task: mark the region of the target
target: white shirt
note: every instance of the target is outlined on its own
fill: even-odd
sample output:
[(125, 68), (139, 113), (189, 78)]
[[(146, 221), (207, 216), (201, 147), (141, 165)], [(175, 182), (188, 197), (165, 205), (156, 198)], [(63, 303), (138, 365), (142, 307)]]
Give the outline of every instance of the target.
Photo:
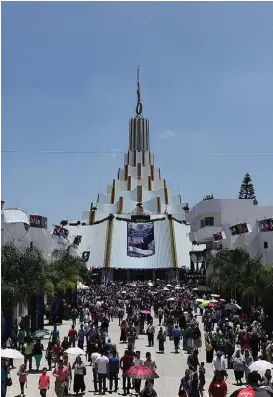
[(217, 356), (213, 359), (212, 366), (214, 371), (217, 371), (226, 370), (226, 362), (224, 358), (225, 357), (218, 358)]
[(144, 365), (144, 360), (141, 358), (137, 359), (139, 358), (135, 358), (133, 362), (134, 366)]
[(95, 363), (97, 365), (98, 369), (98, 373), (101, 374), (107, 374), (107, 364), (109, 363), (109, 359), (106, 356), (100, 355), (99, 356), (96, 360)]
[(91, 356), (92, 368), (95, 369), (95, 365), (96, 359), (101, 355), (97, 352), (93, 352)]

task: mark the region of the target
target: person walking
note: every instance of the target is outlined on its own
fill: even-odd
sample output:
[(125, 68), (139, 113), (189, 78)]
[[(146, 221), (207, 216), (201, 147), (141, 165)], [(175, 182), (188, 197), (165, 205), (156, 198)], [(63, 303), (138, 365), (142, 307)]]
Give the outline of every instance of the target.
[(36, 371), (38, 372), (40, 368), (40, 365), (42, 358), (44, 348), (42, 343), (41, 343), (40, 339), (37, 339), (33, 346), (33, 355), (35, 360), (36, 366)]
[(27, 377), (28, 373), (24, 364), (22, 364), (17, 374), (19, 378), (20, 388), (21, 392), (20, 395), (23, 396), (25, 395), (24, 392), (25, 385), (27, 388)]
[(46, 397), (47, 390), (51, 389), (50, 388), (50, 378), (48, 374), (47, 376), (47, 369), (45, 366), (42, 371), (42, 373), (39, 378), (38, 387), (38, 388), (40, 391), (40, 393), (41, 397)]
[(176, 324), (174, 328), (173, 329), (171, 334), (174, 342), (175, 353), (178, 353), (179, 351), (179, 346), (181, 334), (181, 331), (177, 324)]
[(1, 397), (6, 397), (8, 382), (10, 370), (9, 372), (9, 366), (7, 361), (3, 358), (1, 358)]
[(118, 357), (117, 358), (117, 354), (116, 350), (112, 350), (112, 353), (110, 357), (109, 358), (109, 389), (110, 393), (112, 392), (113, 384), (114, 382), (114, 391), (117, 392), (118, 388), (118, 377), (120, 365), (120, 361)]
[(27, 363), (28, 365), (28, 370), (31, 371), (32, 371), (32, 367), (33, 349), (34, 345), (31, 339), (32, 338), (27, 338), (24, 347), (24, 363), (27, 370)]
[(105, 394), (106, 392), (106, 378), (109, 377), (109, 361), (108, 357), (106, 357), (104, 353), (104, 349), (101, 349), (99, 358), (98, 356), (95, 363), (95, 364), (97, 375), (98, 375), (99, 391), (100, 394)]
[(151, 321), (147, 328), (148, 343), (149, 347), (153, 347), (154, 346), (154, 342), (155, 326), (153, 325), (153, 321)]
[(67, 384), (69, 384), (70, 379), (69, 374), (67, 367), (63, 365), (63, 360), (60, 360), (53, 372), (53, 376), (56, 378), (55, 383), (55, 392), (57, 397), (64, 397), (65, 388)]
[(77, 337), (77, 332), (75, 328), (75, 327), (74, 323), (71, 327), (71, 328), (68, 333), (69, 342), (73, 348), (74, 346), (75, 348)]
[(77, 356), (75, 361), (73, 365), (72, 366), (72, 370), (74, 370), (74, 379), (73, 390), (75, 394), (78, 394), (80, 390), (83, 394), (84, 393), (86, 388), (85, 386), (84, 377), (86, 374), (86, 368), (82, 361), (80, 356)]
[[(127, 378), (125, 375), (126, 370), (128, 370), (133, 364), (133, 359), (131, 355), (130, 356), (128, 350), (126, 350), (123, 357), (121, 357), (120, 362), (120, 367), (123, 372), (122, 377), (123, 375), (123, 388), (124, 394), (129, 394), (130, 392), (131, 385), (130, 378)], [(127, 387), (126, 385), (127, 382)]]
[(160, 327), (157, 337), (157, 339), (159, 343), (159, 352), (163, 354), (164, 354), (164, 349), (165, 351), (164, 344), (166, 340), (166, 334), (162, 327)]
[[(141, 355), (140, 351), (136, 351), (135, 357), (133, 361), (133, 365), (136, 366), (144, 365), (144, 361), (141, 357)], [(136, 393), (140, 394), (141, 384), (141, 379), (135, 379), (134, 382), (135, 389)]]

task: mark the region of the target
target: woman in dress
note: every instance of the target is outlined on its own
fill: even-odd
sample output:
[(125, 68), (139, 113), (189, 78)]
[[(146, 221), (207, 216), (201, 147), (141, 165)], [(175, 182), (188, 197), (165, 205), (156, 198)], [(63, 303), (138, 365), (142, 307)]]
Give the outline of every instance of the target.
[(126, 320), (123, 320), (120, 327), (121, 329), (120, 342), (122, 342), (126, 343), (127, 339), (126, 332), (127, 325)]
[(249, 368), (249, 367), (253, 362), (253, 360), (252, 355), (251, 355), (249, 350), (247, 349), (245, 349), (244, 354), (244, 358), (245, 368), (244, 368), (246, 384), (248, 381), (248, 376), (251, 371)]
[(242, 385), (242, 379), (244, 375), (245, 366), (244, 359), (244, 358), (241, 353), (241, 349), (237, 349), (235, 353), (231, 359), (231, 361), (233, 365), (234, 374), (237, 385)]
[(80, 356), (77, 356), (75, 361), (72, 367), (73, 370), (74, 368), (74, 382), (73, 387), (74, 393), (78, 394), (81, 390), (82, 393), (85, 392), (86, 386), (85, 387), (84, 377), (86, 374), (86, 370), (85, 366), (82, 361)]

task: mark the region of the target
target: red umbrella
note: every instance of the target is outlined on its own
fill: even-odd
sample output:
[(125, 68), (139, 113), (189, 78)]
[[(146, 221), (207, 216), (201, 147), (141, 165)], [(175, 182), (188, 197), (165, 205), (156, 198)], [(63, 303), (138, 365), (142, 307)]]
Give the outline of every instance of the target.
[(208, 307), (217, 308), (219, 306), (218, 303), (212, 303), (214, 302), (210, 303), (209, 302)]
[(143, 365), (136, 365), (138, 366), (133, 366), (129, 368), (129, 369), (125, 371), (124, 376), (129, 378), (136, 379), (146, 380), (150, 379), (154, 379), (159, 378), (159, 377), (156, 372), (152, 369)]
[(220, 301), (221, 302), (225, 303), (227, 301), (225, 299), (221, 298)]
[(151, 311), (147, 310), (141, 310), (140, 313), (143, 314), (151, 314)]

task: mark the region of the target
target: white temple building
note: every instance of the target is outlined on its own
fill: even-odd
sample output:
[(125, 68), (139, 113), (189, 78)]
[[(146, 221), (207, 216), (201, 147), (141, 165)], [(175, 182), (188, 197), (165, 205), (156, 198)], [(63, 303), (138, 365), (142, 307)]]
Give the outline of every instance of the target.
[[(150, 136), (149, 121), (142, 116), (142, 105), (140, 97), (139, 78), (138, 80), (138, 98), (136, 110), (136, 116), (129, 121), (129, 144), (128, 151), (124, 156), (124, 166), (118, 169), (117, 176), (108, 187), (106, 193), (99, 193), (96, 200), (90, 204), (90, 212), (83, 211), (82, 221), (62, 221), (61, 225), (69, 231), (70, 239), (75, 242), (78, 254), (85, 258), (88, 267), (95, 267), (107, 269), (107, 273), (111, 275), (111, 269), (161, 269), (172, 270), (190, 266), (190, 258), (189, 253), (192, 249), (192, 245), (189, 239), (189, 227), (186, 223), (185, 216), (189, 206), (183, 202), (180, 194), (173, 194), (160, 169), (155, 167), (155, 156), (150, 150)], [(145, 248), (145, 234), (148, 244)], [(199, 251), (205, 247), (198, 247)]]

